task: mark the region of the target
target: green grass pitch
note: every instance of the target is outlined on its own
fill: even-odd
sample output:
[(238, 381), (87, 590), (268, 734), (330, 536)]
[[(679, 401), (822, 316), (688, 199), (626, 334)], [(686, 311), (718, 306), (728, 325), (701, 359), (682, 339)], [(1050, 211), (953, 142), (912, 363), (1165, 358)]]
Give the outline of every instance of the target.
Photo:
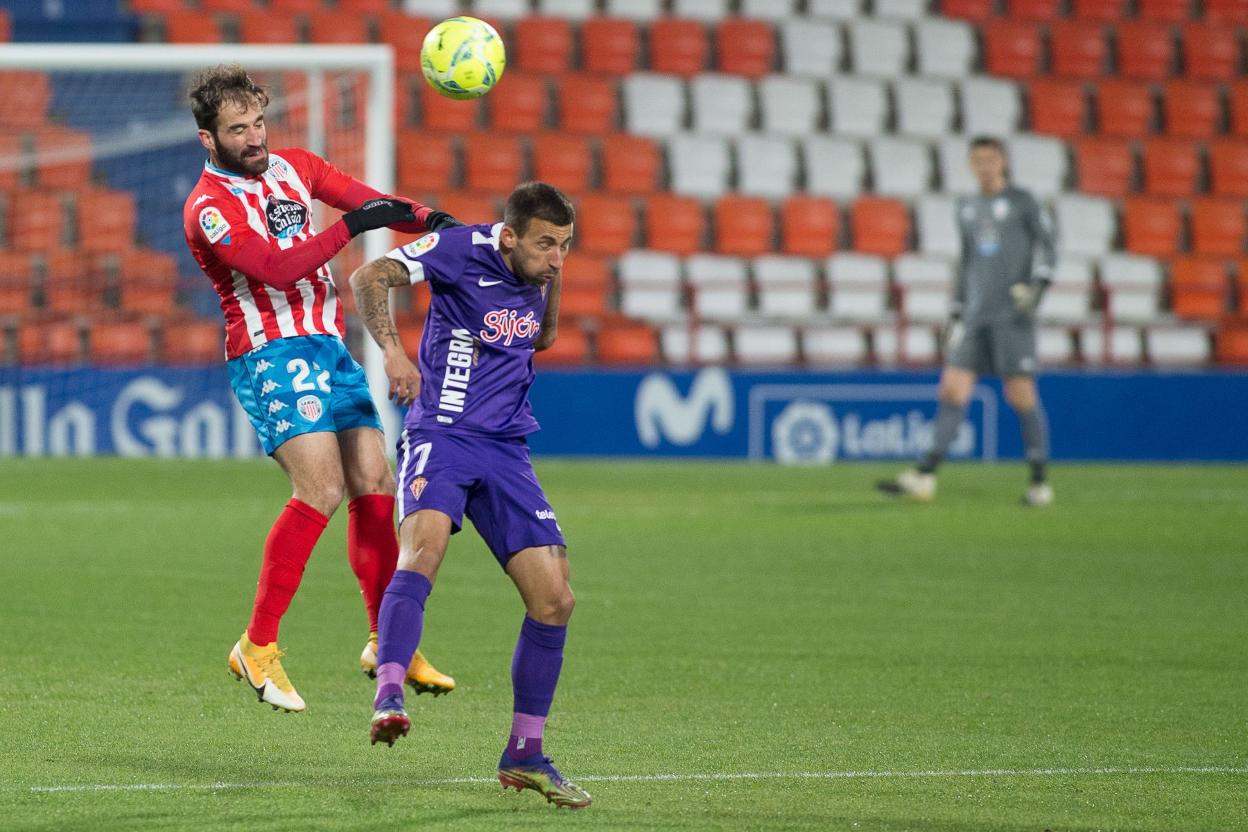
[(451, 696), (411, 698), (414, 732), (392, 749), (367, 744), (372, 686), (356, 669), (367, 626), (345, 555), (345, 508), (323, 536), (282, 630), (287, 670), (310, 705), (304, 715), (276, 714), (226, 674), (226, 654), (246, 623), (264, 534), (289, 492), (273, 463), (0, 460), (0, 830), (618, 829), (623, 830), (1248, 830), (1248, 472), (1240, 467), (1056, 467), (1057, 505), (1038, 512), (1017, 505), (1025, 480), (1021, 465), (949, 466), (934, 505), (898, 504), (872, 493), (872, 482), (896, 467), (847, 466), (810, 470), (744, 464), (540, 461), (538, 469), (569, 539), (578, 604), (545, 747), (596, 799), (588, 811), (559, 813), (533, 793), (504, 793), (491, 778), (510, 718), (509, 660), (523, 612), (515, 592), (470, 529), (454, 539), (426, 618), (425, 651), (460, 683)]

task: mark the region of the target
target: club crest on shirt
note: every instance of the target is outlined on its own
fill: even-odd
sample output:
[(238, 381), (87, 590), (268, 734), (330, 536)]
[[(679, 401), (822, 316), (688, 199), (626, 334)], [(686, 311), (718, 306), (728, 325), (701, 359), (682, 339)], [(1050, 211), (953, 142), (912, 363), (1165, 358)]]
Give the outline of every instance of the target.
[(290, 238), (302, 231), (307, 222), (307, 207), (300, 203), (293, 201), (274, 198), (268, 201), (265, 211), (268, 228), (271, 235), (280, 239)]
[(440, 236), (438, 232), (430, 232), (419, 238), (413, 242), (402, 247), (403, 251), (410, 256), (414, 257), (418, 257), (434, 249), (439, 242)]
[(992, 209), (994, 218), (999, 221), (1003, 220), (1009, 215), (1009, 201), (1003, 198), (999, 198), (993, 202)]
[(306, 395), (297, 400), (296, 405), (296, 409), (300, 416), (306, 420), (311, 422), (315, 422), (321, 417), (323, 410), (323, 406), (321, 401), (317, 396), (311, 395)]
[(212, 244), (217, 242), (229, 232), (230, 226), (218, 208), (211, 206), (207, 206), (199, 212), (198, 222), (208, 242)]
[(419, 500), (423, 492), (429, 481), (423, 476), (416, 476), (410, 484), (410, 489), (413, 495), (414, 499)]

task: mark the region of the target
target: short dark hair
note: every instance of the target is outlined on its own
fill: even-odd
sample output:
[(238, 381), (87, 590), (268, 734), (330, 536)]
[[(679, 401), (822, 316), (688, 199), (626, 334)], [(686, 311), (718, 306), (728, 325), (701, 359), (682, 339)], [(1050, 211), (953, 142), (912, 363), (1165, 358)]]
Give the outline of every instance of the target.
[(987, 135), (977, 135), (970, 140), (970, 149), (973, 150), (981, 148), (993, 148), (1005, 156), (1006, 150), (1003, 141), (999, 138)]
[(504, 223), (511, 228), (520, 236), (524, 235), (531, 220), (540, 219), (558, 226), (569, 226), (575, 221), (575, 211), (568, 197), (552, 185), (542, 182), (527, 182), (516, 187), (508, 198), (504, 211)]
[(268, 106), (269, 98), (265, 90), (254, 82), (238, 63), (207, 69), (193, 77), (188, 95), (198, 128), (207, 130), (215, 134), (219, 113), (223, 105), (230, 103), (244, 110), (255, 104), (262, 108)]

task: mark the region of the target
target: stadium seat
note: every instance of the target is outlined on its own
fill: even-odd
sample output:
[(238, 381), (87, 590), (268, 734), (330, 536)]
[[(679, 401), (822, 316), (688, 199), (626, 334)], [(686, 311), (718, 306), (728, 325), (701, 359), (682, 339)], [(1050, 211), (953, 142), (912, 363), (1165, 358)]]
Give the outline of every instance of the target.
[(435, 202), (435, 206), (468, 224), (493, 223), (501, 219), (502, 213), (502, 200), (493, 196), (481, 194), (471, 194), (456, 190), (440, 195)]
[(456, 154), (450, 135), (405, 128), (398, 133), (398, 147), (404, 150), (397, 154), (397, 186), (400, 193), (409, 194), (432, 190), (445, 190), (452, 187), (456, 168)]
[(846, 27), (852, 66), (856, 74), (872, 77), (896, 78), (906, 72), (910, 61), (909, 35), (906, 25), (901, 22), (868, 17), (852, 21)]
[(1108, 23), (1114, 23), (1127, 17), (1126, 12), (1126, 0), (1071, 0), (1071, 14), (1075, 19)]
[(880, 195), (912, 198), (930, 189), (932, 177), (932, 161), (929, 145), (925, 142), (890, 136), (883, 136), (867, 142), (867, 153), (872, 174), (873, 190)]
[(31, 311), (33, 304), (33, 272), (29, 255), (8, 251), (0, 250), (0, 316), (17, 315), (21, 316)]
[[(298, 19), (287, 13), (252, 7), (236, 16), (239, 42), (246, 44), (271, 43), (294, 44), (300, 42), (300, 29)], [(401, 53), (396, 48), (396, 66), (400, 60)], [(420, 70), (418, 57), (414, 69)], [(399, 67), (406, 70), (413, 67)]]
[(1191, 249), (1197, 255), (1208, 255), (1238, 256), (1244, 253), (1245, 234), (1248, 230), (1242, 200), (1227, 198), (1200, 198), (1191, 201)]
[(942, 191), (953, 193), (969, 193), (978, 190), (978, 184), (969, 168), (969, 143), (966, 138), (958, 136), (949, 136), (940, 140), (936, 145), (939, 176)]
[(742, 256), (754, 256), (775, 250), (775, 219), (771, 204), (766, 199), (733, 195), (720, 198), (713, 207), (716, 252)]
[(1081, 139), (1075, 144), (1076, 171), (1079, 190), (1087, 193), (1115, 197), (1124, 197), (1134, 190), (1135, 176), (1135, 160), (1132, 146), (1128, 141), (1114, 138), (1090, 137)]
[(617, 262), (620, 290), (620, 311), (627, 316), (649, 320), (669, 320), (682, 316), (682, 263), (674, 254), (652, 251), (636, 250), (625, 253)]
[(605, 13), (609, 16), (623, 18), (641, 22), (648, 22), (658, 19), (663, 11), (663, 0), (606, 0)]
[(35, 180), (43, 188), (72, 190), (87, 187), (90, 181), (91, 163), (93, 153), (90, 135), (86, 132), (62, 127), (46, 126), (33, 133), (33, 148), (35, 152)]
[[(610, 314), (607, 303), (607, 296), (604, 287), (582, 285), (577, 281), (571, 280), (565, 266), (564, 281), (560, 295), (559, 318), (600, 319)], [(581, 260), (581, 253), (577, 251), (577, 260)]]
[(1158, 81), (1170, 77), (1173, 68), (1175, 51), (1173, 31), (1169, 26), (1142, 21), (1125, 21), (1118, 24), (1116, 41), (1118, 74), (1128, 79)]
[(1137, 0), (1137, 14), (1141, 19), (1166, 23), (1183, 23), (1191, 16), (1191, 0)]
[(898, 200), (871, 196), (858, 198), (852, 205), (850, 215), (851, 233), (854, 249), (860, 252), (890, 257), (894, 257), (907, 250), (910, 233), (910, 219), (906, 204)]
[(673, 135), (681, 130), (685, 122), (685, 91), (683, 82), (678, 78), (647, 73), (635, 73), (623, 78), (621, 85), (625, 126), (627, 132), (638, 135), (660, 137)]
[(149, 363), (152, 355), (152, 340), (151, 333), (147, 326), (137, 321), (122, 319), (94, 321), (87, 329), (88, 357), (92, 363), (105, 366), (122, 365), (135, 365)]
[(516, 72), (506, 74), (506, 95), (488, 96), (490, 126), (493, 130), (525, 133), (537, 132), (546, 126), (548, 104), (546, 82), (541, 76)]
[(1248, 325), (1227, 323), (1217, 331), (1215, 353), (1218, 361), (1225, 364), (1236, 365), (1248, 365)]
[(964, 134), (971, 135), (984, 134), (1002, 136), (1017, 132), (1021, 111), (1019, 87), (1013, 82), (992, 78), (973, 77), (964, 80), (959, 84), (962, 115), (962, 129)]
[(649, 42), (650, 68), (653, 72), (684, 77), (693, 77), (709, 68), (709, 50), (706, 28), (695, 20), (676, 18), (660, 18), (649, 27)]
[(118, 306), (123, 312), (154, 315), (169, 315), (174, 311), (177, 279), (176, 263), (172, 255), (148, 249), (131, 249), (117, 255)]
[(1176, 80), (1167, 82), (1163, 88), (1163, 108), (1165, 131), (1168, 135), (1181, 138), (1209, 139), (1220, 131), (1222, 116), (1218, 90), (1212, 83)]
[(879, 80), (839, 75), (832, 78), (828, 85), (830, 120), (834, 133), (857, 137), (873, 137), (882, 133), (890, 112), (884, 83)]
[(666, 361), (679, 364), (694, 363), (723, 362), (730, 357), (727, 335), (721, 327), (710, 325), (701, 325), (691, 328), (683, 325), (665, 327), (660, 334), (661, 350)]
[(633, 248), (638, 225), (636, 214), (631, 200), (603, 194), (587, 194), (577, 201), (576, 248), (589, 254), (618, 255)]
[(1203, 6), (1206, 20), (1213, 23), (1226, 23), (1242, 25), (1248, 25), (1248, 5), (1241, 0), (1204, 0)]
[(1076, 353), (1074, 341), (1070, 329), (1055, 327), (1039, 327), (1036, 334), (1036, 347), (1037, 357), (1040, 363), (1045, 366), (1067, 364), (1074, 361)]
[(555, 83), (557, 92), (555, 98), (559, 128), (565, 131), (593, 134), (607, 134), (616, 130), (617, 114), (617, 93), (615, 82), (611, 79), (579, 74), (571, 74), (558, 79)]
[(1152, 87), (1148, 83), (1107, 79), (1097, 84), (1096, 105), (1098, 132), (1103, 135), (1119, 138), (1139, 138), (1154, 132), (1155, 116), (1155, 105)]
[(1106, 311), (1113, 322), (1148, 323), (1158, 318), (1160, 314), (1161, 287), (1163, 282), (1161, 267), (1155, 258), (1128, 254), (1115, 253), (1102, 258), (1100, 262), (1101, 282), (1106, 291)]
[(1066, 256), (1060, 256), (1055, 264), (1051, 285), (1043, 296), (1038, 311), (1038, 318), (1043, 321), (1067, 323), (1079, 323), (1088, 319), (1090, 315), (1094, 275), (1091, 262), (1085, 259)]
[(1227, 87), (1229, 115), (1229, 133), (1241, 138), (1248, 138), (1248, 80), (1236, 80)]
[(76, 251), (65, 249), (44, 252), (36, 260), (41, 265), (43, 308), (51, 312), (79, 315), (96, 311), (103, 307), (104, 281), (95, 273), (89, 260)]
[(691, 254), (703, 250), (706, 236), (706, 218), (699, 200), (672, 194), (656, 194), (647, 198), (645, 214), (646, 244), (648, 248), (679, 254)]
[(939, 5), (940, 13), (946, 16), (982, 22), (987, 20), (996, 12), (996, 0), (940, 0)]
[(803, 163), (806, 175), (806, 191), (812, 195), (834, 197), (843, 199), (855, 197), (861, 192), (866, 169), (866, 163), (861, 145), (856, 141), (829, 136), (812, 136), (801, 143)]
[[(271, 9), (291, 14), (298, 14), (305, 15), (312, 14), (324, 8), (324, 4), (318, 0), (269, 0), (268, 5)], [(437, 14), (438, 0), (404, 0), (408, 11), (421, 14)]]
[(721, 20), (729, 15), (729, 0), (671, 0), (672, 6), (672, 13), (675, 17), (692, 19), (711, 22)]
[(907, 321), (940, 324), (946, 322), (949, 316), (954, 274), (953, 264), (949, 260), (924, 255), (909, 253), (894, 259), (893, 274), (899, 297), (899, 310)]
[(764, 19), (774, 21), (778, 21), (791, 18), (797, 15), (798, 0), (740, 0), (740, 13), (743, 17)]
[(1209, 148), (1211, 190), (1213, 194), (1221, 196), (1248, 197), (1248, 142), (1236, 139), (1219, 139), (1210, 143)]
[(1094, 364), (1108, 363), (1112, 364), (1133, 365), (1141, 363), (1144, 357), (1143, 344), (1139, 329), (1133, 326), (1114, 326), (1107, 328), (1101, 325), (1084, 327), (1078, 331), (1079, 349), (1080, 356), (1085, 363)]
[(212, 13), (193, 10), (182, 10), (168, 13), (161, 18), (163, 25), (163, 40), (168, 43), (177, 44), (200, 44), (221, 42), (221, 35), (219, 27), (219, 16)]
[(602, 188), (610, 192), (632, 194), (649, 194), (655, 190), (658, 174), (662, 166), (658, 145), (651, 139), (620, 134), (605, 136), (602, 143)]
[(798, 346), (795, 332), (789, 326), (759, 325), (740, 325), (734, 332), (734, 353), (737, 360), (743, 364), (773, 366), (791, 364), (798, 358)]
[(937, 138), (951, 132), (955, 111), (954, 97), (950, 83), (939, 79), (919, 78), (899, 78), (894, 83), (894, 98), (897, 115), (897, 132), (904, 135), (931, 138)]
[(701, 133), (734, 136), (746, 130), (753, 118), (753, 84), (741, 77), (716, 73), (707, 73), (696, 76), (689, 83), (693, 129)]
[(1060, 20), (1053, 23), (1050, 29), (1051, 73), (1057, 77), (1083, 79), (1096, 79), (1103, 74), (1108, 53), (1104, 28), (1097, 23), (1074, 20)]
[(1150, 194), (1160, 196), (1187, 196), (1196, 192), (1199, 184), (1201, 164), (1197, 144), (1186, 140), (1153, 138), (1143, 142), (1143, 158), (1144, 190)]
[(89, 189), (76, 194), (76, 232), (78, 248), (88, 252), (120, 252), (133, 247), (136, 222), (136, 210), (133, 194), (124, 191)]
[(821, 326), (816, 328), (807, 328), (798, 333), (801, 351), (808, 364), (824, 366), (854, 366), (864, 363), (869, 357), (865, 338), (861, 329), (849, 326)]
[(309, 42), (315, 44), (364, 44), (369, 42), (369, 26), (366, 18), (357, 13), (341, 13), (337, 11), (322, 10), (306, 16), (308, 37)]
[(992, 75), (1023, 79), (1033, 78), (1040, 68), (1043, 51), (1040, 28), (1034, 22), (1012, 19), (1003, 19), (989, 21), (983, 26), (984, 56), (985, 68)]
[(732, 171), (732, 164), (728, 139), (693, 133), (686, 133), (671, 137), (668, 143), (668, 164), (672, 191), (678, 194), (707, 199), (715, 198), (727, 192)]
[(822, 112), (821, 96), (818, 82), (814, 79), (794, 77), (783, 75), (773, 75), (761, 80), (757, 85), (762, 129), (769, 133), (800, 137), (814, 133), (820, 124)]
[(573, 321), (561, 322), (554, 345), (545, 350), (533, 353), (534, 363), (543, 366), (566, 366), (586, 363), (590, 355), (589, 339), (584, 330)]
[(1233, 28), (1210, 22), (1192, 22), (1184, 25), (1181, 30), (1184, 72), (1187, 77), (1195, 80), (1230, 81), (1236, 77), (1240, 59), (1238, 32)]
[(718, 70), (725, 73), (741, 75), (751, 78), (760, 78), (775, 70), (775, 37), (771, 26), (759, 21), (740, 18), (729, 18), (715, 26), (715, 38)]
[(917, 324), (901, 327), (894, 324), (872, 327), (873, 353), (876, 361), (885, 364), (933, 364), (939, 359), (939, 348), (936, 329), (930, 324)]
[(379, 42), (391, 45), (394, 49), (396, 69), (402, 72), (419, 74), (421, 70), (420, 52), (424, 37), (431, 27), (432, 22), (429, 18), (417, 16), (415, 12), (409, 13), (392, 11), (377, 16), (377, 30)]
[(29, 160), (25, 158), (24, 147), (25, 143), (24, 136), (14, 131), (10, 132), (0, 132), (0, 159), (5, 160), (0, 166), (0, 192), (15, 190), (26, 175), (30, 165)]
[(1170, 266), (1171, 306), (1176, 316), (1187, 319), (1217, 320), (1227, 312), (1228, 287), (1225, 260), (1218, 258), (1192, 257), (1180, 257), (1172, 260)]
[(885, 315), (889, 295), (888, 282), (888, 265), (883, 257), (851, 252), (833, 254), (826, 262), (826, 270), (829, 286), (828, 312), (837, 319), (868, 321), (877, 320)]
[(466, 169), (465, 184), (470, 190), (509, 192), (524, 179), (524, 153), (520, 141), (513, 137), (481, 133), (467, 136), (465, 140), (464, 160)]
[(1010, 137), (1007, 141), (1011, 178), (1013, 182), (1040, 197), (1051, 197), (1062, 191), (1068, 171), (1068, 162), (1065, 143), (1055, 138), (1023, 134)]
[(742, 194), (777, 199), (785, 197), (797, 190), (798, 160), (795, 141), (788, 137), (757, 134), (745, 134), (736, 141), (738, 178), (737, 190)]
[(1244, 324), (1248, 324), (1248, 259), (1242, 259), (1237, 262), (1236, 287), (1236, 300), (1235, 309), (1238, 316)]
[(83, 352), (83, 335), (77, 323), (71, 320), (55, 319), (41, 322), (29, 321), (20, 323), (17, 332), (17, 357), (19, 365), (28, 366), (61, 365), (80, 362)]
[(20, 129), (33, 129), (45, 124), (51, 98), (51, 85), (48, 77), (45, 73), (21, 70), (0, 70), (0, 124), (7, 128)]
[(604, 326), (598, 331), (596, 341), (596, 353), (598, 361), (605, 364), (649, 365), (659, 360), (658, 337), (652, 327), (630, 323), (613, 323)]
[(544, 16), (564, 18), (571, 20), (583, 21), (592, 16), (595, 10), (595, 0), (536, 0), (537, 12)]
[(1056, 0), (1007, 0), (1008, 17), (1013, 19), (1040, 22), (1049, 22), (1062, 15), (1061, 3)]
[(1087, 101), (1083, 84), (1077, 81), (1038, 79), (1029, 84), (1029, 107), (1030, 129), (1035, 132), (1070, 139), (1080, 136), (1085, 132), (1087, 120)]
[(1063, 194), (1054, 199), (1054, 214), (1058, 233), (1057, 237), (1059, 251), (1063, 254), (1079, 257), (1099, 256), (1109, 251), (1117, 234), (1117, 225), (1112, 202), (1103, 198), (1078, 194)]
[(781, 251), (787, 254), (814, 257), (826, 257), (839, 247), (840, 233), (840, 211), (836, 203), (831, 200), (807, 195), (797, 195), (789, 198), (781, 206)]
[(621, 18), (595, 17), (584, 22), (580, 30), (582, 68), (589, 72), (614, 75), (624, 75), (636, 70), (640, 48), (640, 39), (636, 25), (632, 21)]
[(187, 7), (183, 0), (129, 0), (128, 5), (129, 10), (135, 14), (162, 14), (169, 11), (175, 11)]
[[(928, 0), (874, 0), (873, 7), (873, 12), (875, 16), (888, 19), (917, 20), (923, 18), (927, 13), (929, 5)], [(756, 0), (756, 2), (765, 2), (765, 0)]]
[(915, 22), (914, 29), (917, 73), (922, 76), (951, 79), (961, 78), (969, 75), (976, 62), (977, 52), (974, 28), (962, 21), (926, 18)]
[(807, 258), (768, 254), (756, 258), (752, 267), (758, 295), (758, 310), (761, 315), (794, 319), (804, 319), (813, 316), (817, 310), (817, 277), (814, 262)]
[(539, 17), (527, 17), (518, 21), (513, 28), (512, 40), (516, 57), (516, 67), (527, 72), (557, 74), (569, 70), (574, 49), (573, 32), (567, 20), (559, 18)]
[(1125, 199), (1123, 206), (1124, 241), (1126, 250), (1139, 254), (1157, 256), (1171, 256), (1179, 251), (1183, 227), (1183, 222), (1179, 209), (1172, 201), (1147, 197)]
[(35, 190), (19, 190), (12, 193), (9, 203), (9, 241), (12, 248), (21, 251), (49, 250), (68, 243), (65, 208), (61, 195), (52, 192)]
[(786, 18), (777, 24), (781, 47), (780, 52), (785, 72), (792, 75), (820, 78), (830, 77), (840, 69), (842, 64), (842, 44), (840, 27), (831, 21), (812, 19), (808, 17), (795, 16)]
[(1145, 347), (1150, 363), (1161, 366), (1191, 366), (1203, 364), (1208, 361), (1212, 352), (1209, 331), (1202, 326), (1179, 326), (1169, 324), (1160, 326), (1149, 326), (1144, 333)]
[(421, 104), (420, 126), (427, 130), (437, 130), (463, 134), (470, 133), (476, 129), (481, 111), (481, 101), (453, 100), (440, 95), (427, 84), (422, 82), (418, 86)]
[(538, 181), (548, 182), (566, 192), (577, 194), (590, 190), (593, 176), (593, 157), (590, 144), (585, 137), (560, 133), (542, 133), (533, 138), (534, 177)]
[(745, 261), (737, 257), (700, 253), (688, 257), (685, 262), (685, 271), (691, 294), (691, 310), (699, 319), (727, 321), (736, 320), (744, 316), (748, 305), (749, 293)]
[[(393, 9), (393, 4), (388, 0), (336, 0), (335, 8), (341, 12), (359, 15), (380, 15)], [(504, 4), (527, 3), (523, 0), (476, 0), (474, 7), (474, 13), (479, 17), (500, 17), (499, 12), (505, 8)]]
[(951, 260), (961, 256), (961, 237), (956, 218), (956, 199), (946, 194), (924, 194), (917, 199), (914, 206), (918, 251), (928, 255), (935, 255)]

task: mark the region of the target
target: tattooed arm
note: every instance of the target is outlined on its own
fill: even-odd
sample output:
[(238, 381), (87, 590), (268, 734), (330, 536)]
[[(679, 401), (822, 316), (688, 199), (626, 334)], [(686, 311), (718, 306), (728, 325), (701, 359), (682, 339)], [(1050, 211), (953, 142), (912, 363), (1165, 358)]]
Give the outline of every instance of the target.
[(389, 380), (389, 398), (397, 404), (408, 406), (418, 397), (421, 378), (418, 370), (405, 353), (391, 314), (389, 299), (389, 289), (410, 284), (408, 269), (397, 261), (384, 257), (366, 263), (352, 274), (350, 282), (358, 311), (370, 334), (383, 351), (385, 371)]

